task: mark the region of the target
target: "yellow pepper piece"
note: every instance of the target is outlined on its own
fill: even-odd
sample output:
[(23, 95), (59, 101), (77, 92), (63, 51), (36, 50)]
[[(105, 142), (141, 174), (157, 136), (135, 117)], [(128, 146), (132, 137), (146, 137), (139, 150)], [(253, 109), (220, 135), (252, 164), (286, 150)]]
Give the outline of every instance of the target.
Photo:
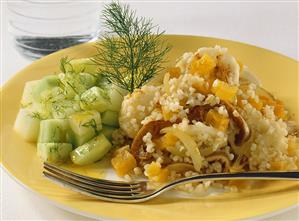
[(127, 150), (120, 150), (122, 151), (118, 151), (115, 156), (111, 159), (111, 163), (116, 172), (118, 176), (123, 176), (127, 174), (136, 167), (137, 164), (135, 159), (133, 155)]
[(145, 169), (145, 174), (147, 175), (150, 180), (157, 182), (163, 182), (167, 181), (169, 174), (169, 170), (166, 168), (162, 169), (160, 164), (155, 162), (150, 163), (152, 164), (147, 165), (149, 166)]
[(170, 173), (168, 169), (166, 168), (162, 169), (161, 169), (160, 173), (152, 179), (155, 181), (161, 183), (163, 183), (167, 181)]
[(226, 131), (228, 127), (229, 122), (229, 118), (224, 116), (220, 114), (216, 111), (212, 109), (207, 113), (206, 120), (206, 122), (210, 125), (217, 129), (222, 131)]
[(160, 173), (161, 169), (161, 165), (159, 163), (155, 162), (150, 162), (152, 163), (147, 166), (149, 167), (146, 167), (145, 172), (146, 175), (150, 178), (151, 178), (158, 175)]
[(232, 86), (223, 81), (216, 79), (213, 84), (211, 90), (212, 92), (222, 100), (230, 102), (232, 102), (235, 100), (236, 96), (236, 95), (238, 88), (237, 86)]
[(178, 138), (172, 134), (171, 133), (167, 133), (161, 138), (162, 144), (165, 147), (174, 146), (178, 140)]
[(174, 68), (170, 68), (168, 72), (170, 74), (170, 78), (179, 78), (181, 74), (181, 71), (179, 67), (172, 67)]
[(249, 98), (248, 101), (251, 105), (259, 111), (261, 111), (263, 107), (263, 103), (260, 99), (257, 103), (255, 100), (256, 99), (250, 98)]
[(287, 115), (286, 115), (284, 106), (282, 102), (278, 100), (275, 100), (265, 96), (260, 96), (260, 98), (262, 101), (265, 107), (266, 105), (273, 106), (274, 108), (274, 112), (277, 117), (282, 119), (285, 120), (287, 119)]
[(205, 54), (201, 57), (197, 56), (195, 56), (190, 66), (190, 70), (189, 70), (191, 74), (199, 74), (197, 75), (208, 77), (213, 71), (216, 66), (216, 64), (215, 62), (209, 55)]
[(288, 119), (287, 118), (284, 107), (282, 103), (283, 102), (277, 101), (275, 106), (274, 107), (274, 112), (277, 117), (282, 119), (284, 120)]
[(204, 95), (206, 95), (210, 93), (210, 89), (209, 89), (208, 85), (207, 85), (203, 83), (196, 83), (191, 86), (194, 88), (199, 92)]

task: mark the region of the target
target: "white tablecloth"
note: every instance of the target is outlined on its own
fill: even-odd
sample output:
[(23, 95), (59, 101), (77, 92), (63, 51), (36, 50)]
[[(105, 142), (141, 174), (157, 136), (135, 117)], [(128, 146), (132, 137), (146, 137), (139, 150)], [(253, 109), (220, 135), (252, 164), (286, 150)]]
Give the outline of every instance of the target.
[[(131, 2), (132, 7), (136, 8), (139, 15), (155, 18), (153, 20), (156, 24), (160, 24), (161, 29), (166, 29), (167, 33), (200, 35), (216, 37), (240, 41), (256, 45), (282, 53), (293, 58), (298, 59), (298, 4), (294, 1), (293, 3), (264, 1), (262, 4), (256, 1), (252, 3), (232, 2), (225, 2), (221, 1), (210, 3), (197, 1), (184, 2), (149, 2), (145, 3), (139, 2)], [(2, 220), (90, 220), (81, 216), (72, 214), (47, 203), (37, 196), (26, 190), (18, 184), (1, 168), (1, 210), (0, 212)], [(1, 84), (4, 84), (11, 76), (31, 62), (20, 55), (14, 48), (12, 38), (7, 31), (7, 25), (6, 2), (1, 1), (2, 5), (1, 16), (2, 20), (1, 27), (1, 38), (2, 44), (0, 47), (2, 55), (1, 64)], [(264, 218), (261, 220), (299, 220), (299, 212), (297, 207), (270, 218)]]

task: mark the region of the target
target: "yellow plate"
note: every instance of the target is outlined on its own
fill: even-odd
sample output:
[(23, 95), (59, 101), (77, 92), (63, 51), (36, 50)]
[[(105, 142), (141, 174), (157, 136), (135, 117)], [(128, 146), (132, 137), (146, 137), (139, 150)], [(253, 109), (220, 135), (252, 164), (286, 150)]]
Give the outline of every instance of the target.
[[(105, 202), (86, 197), (60, 187), (43, 178), (42, 173), (42, 165), (36, 154), (35, 144), (26, 143), (12, 129), (15, 118), (19, 108), (19, 104), (25, 81), (40, 79), (43, 76), (59, 72), (59, 59), (65, 56), (72, 58), (88, 57), (96, 53), (93, 44), (85, 44), (63, 50), (36, 61), (18, 73), (4, 85), (1, 91), (1, 157), (2, 163), (6, 170), (22, 184), (42, 196), (53, 202), (57, 205), (71, 211), (92, 217), (116, 219), (135, 220), (228, 220), (241, 219), (258, 216), (292, 206), (299, 202), (299, 182), (271, 182), (271, 185), (262, 185), (251, 191), (246, 191), (241, 193), (225, 194), (219, 197), (195, 198), (173, 198), (169, 194), (146, 203), (130, 205)], [(219, 45), (227, 47), (231, 53), (260, 77), (265, 88), (276, 95), (280, 99), (286, 102), (287, 106), (299, 123), (298, 104), (298, 62), (279, 54), (260, 48), (237, 42), (213, 38), (186, 36), (164, 36), (174, 46), (168, 59), (173, 62), (185, 51), (195, 51), (198, 47)], [(99, 176), (103, 173), (103, 169), (96, 169), (101, 165), (97, 164), (85, 168), (74, 168), (79, 172), (94, 176)]]

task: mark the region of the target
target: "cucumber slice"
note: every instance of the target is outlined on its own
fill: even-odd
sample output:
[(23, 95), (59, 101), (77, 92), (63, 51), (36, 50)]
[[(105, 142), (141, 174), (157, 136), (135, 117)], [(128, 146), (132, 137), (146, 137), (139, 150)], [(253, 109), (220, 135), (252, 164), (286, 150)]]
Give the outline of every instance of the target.
[(96, 135), (102, 128), (101, 120), (101, 116), (99, 112), (95, 111), (82, 111), (84, 112), (80, 112), (72, 114), (69, 118), (69, 124), (72, 131), (70, 135), (69, 139), (72, 144), (76, 146), (79, 146), (85, 143), (91, 139), (96, 136)]
[(17, 117), (14, 124), (14, 130), (25, 140), (31, 142), (36, 142), (38, 138), (39, 131), (40, 125), (40, 119), (38, 115), (32, 113), (26, 109), (20, 109), (18, 113)]
[(79, 135), (75, 133), (72, 131), (71, 131), (68, 133), (67, 142), (71, 143), (74, 147), (76, 147), (80, 146), (89, 141), (96, 136), (96, 133), (93, 131), (89, 131), (88, 133), (81, 135)]
[(68, 118), (68, 116), (76, 112), (77, 112), (81, 111), (80, 104), (80, 102), (75, 100), (62, 100), (52, 104), (52, 114), (53, 118), (58, 119), (63, 119)]
[(112, 134), (117, 128), (105, 125), (102, 125), (102, 128), (101, 133), (105, 135), (105, 137), (109, 139), (111, 142), (112, 138)]
[(109, 126), (118, 127), (119, 125), (118, 114), (119, 116), (118, 112), (113, 111), (109, 111), (109, 110), (102, 113), (102, 123)]
[(76, 149), (72, 151), (70, 155), (73, 162), (75, 164), (81, 165), (85, 165), (93, 163), (101, 159), (109, 152), (112, 147), (112, 146), (108, 139), (102, 134), (101, 134), (81, 146), (77, 147)]
[(80, 59), (75, 59), (71, 60), (68, 62), (64, 64), (64, 68), (65, 72), (69, 72), (80, 73), (84, 72), (87, 73), (96, 74), (97, 72), (97, 65), (89, 58), (82, 58)]
[(42, 120), (40, 123), (40, 130), (38, 140), (39, 143), (65, 143), (67, 140), (67, 136), (69, 129), (68, 120), (66, 119), (50, 119), (46, 120)]
[(86, 91), (88, 89), (95, 85), (97, 82), (97, 78), (91, 74), (87, 73), (75, 73), (70, 72), (66, 73), (62, 73), (58, 75), (62, 84), (64, 88), (65, 93), (69, 99), (70, 98), (71, 98), (75, 96), (75, 95), (79, 95)]
[(39, 84), (41, 80), (37, 80), (33, 81), (30, 81), (26, 82), (24, 88), (22, 97), (21, 102), (22, 109), (23, 108), (25, 108), (29, 106), (34, 102), (33, 95), (34, 87), (38, 84)]
[(69, 159), (69, 155), (72, 150), (72, 145), (68, 143), (38, 143), (37, 146), (37, 153), (38, 155), (43, 161), (51, 163), (62, 163), (68, 160)]
[(108, 95), (106, 91), (98, 87), (93, 87), (85, 91), (81, 96), (81, 100), (80, 104), (82, 109), (85, 110), (96, 110), (100, 112), (104, 112), (108, 107), (109, 104), (110, 106), (110, 100)]
[(60, 81), (58, 76), (56, 75), (50, 75), (45, 77), (38, 82), (33, 89), (32, 93), (34, 100), (40, 102), (45, 95), (44, 96), (45, 92), (47, 94), (49, 90), (53, 89), (55, 87), (59, 86)]
[(84, 85), (85, 89), (86, 90), (96, 85), (97, 81), (97, 78), (93, 75), (89, 73), (79, 73), (78, 78), (79, 82), (83, 85)]
[(113, 111), (120, 111), (122, 102), (123, 102), (124, 97), (127, 93), (127, 91), (118, 87), (114, 86), (111, 86), (113, 87), (109, 90), (110, 104), (109, 104), (107, 109)]
[(73, 132), (79, 135), (83, 135), (90, 131), (94, 131), (96, 132), (102, 129), (101, 118), (101, 117), (100, 113), (94, 110), (89, 110), (91, 111), (85, 111), (72, 114), (69, 118), (69, 125)]
[(50, 106), (53, 104), (49, 103), (42, 103), (34, 102), (26, 108), (29, 112), (33, 113), (33, 115), (37, 117), (41, 120), (52, 118), (52, 114), (51, 111), (52, 107)]

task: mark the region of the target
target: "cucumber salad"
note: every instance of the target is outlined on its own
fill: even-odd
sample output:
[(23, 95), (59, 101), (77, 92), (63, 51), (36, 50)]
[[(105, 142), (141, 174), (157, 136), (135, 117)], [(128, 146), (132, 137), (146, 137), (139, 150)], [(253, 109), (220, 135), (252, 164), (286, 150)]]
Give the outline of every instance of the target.
[(112, 147), (111, 138), (113, 131), (119, 127), (118, 120), (118, 116), (123, 98), (127, 91), (109, 83), (97, 72), (97, 67), (90, 58), (86, 58), (70, 60), (64, 57), (61, 61), (61, 68), (62, 73), (54, 75), (50, 75), (38, 80), (26, 82), (21, 101), (21, 107), (17, 116), (14, 127), (15, 131), (27, 141), (32, 142), (37, 142), (37, 155), (44, 161), (51, 163), (63, 163), (70, 159), (74, 164), (83, 165), (89, 164), (97, 161), (103, 158), (109, 151)]
[(116, 131), (119, 127), (119, 114), (124, 96), (145, 85), (154, 76), (163, 71), (164, 56), (171, 48), (161, 37), (164, 32), (160, 32), (157, 26), (152, 24), (151, 20), (136, 16), (135, 12), (127, 5), (116, 2), (106, 4), (102, 13), (103, 34), (100, 39), (94, 43), (96, 51), (90, 58), (72, 59), (65, 57), (61, 59), (60, 64), (61, 73), (47, 76), (39, 80), (26, 82), (21, 101), (21, 107), (15, 121), (14, 128), (27, 142), (37, 142), (37, 154), (44, 161), (57, 164), (70, 160), (76, 165), (86, 165), (101, 160), (116, 144), (112, 146), (112, 134), (120, 135), (121, 131)]

